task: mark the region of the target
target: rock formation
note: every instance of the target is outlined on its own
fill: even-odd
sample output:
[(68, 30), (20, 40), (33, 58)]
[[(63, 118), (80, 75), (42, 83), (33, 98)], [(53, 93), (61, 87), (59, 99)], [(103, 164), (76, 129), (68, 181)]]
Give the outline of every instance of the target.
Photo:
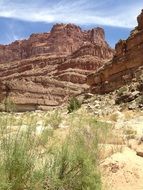
[(54, 25), (50, 33), (36, 34), (32, 34), (28, 40), (26, 40), (16, 41), (9, 45), (0, 45), (0, 63), (8, 62), (13, 61), (25, 59), (41, 55), (64, 56), (70, 55), (70, 54), (89, 43), (90, 44), (97, 44), (100, 46), (106, 47), (107, 48), (108, 46), (104, 39), (104, 32), (102, 28), (97, 28), (87, 31), (82, 31), (81, 28), (75, 25), (71, 24), (58, 24)]
[(139, 73), (141, 73), (142, 69), (143, 61), (143, 9), (141, 13), (137, 18), (138, 24), (138, 25), (131, 33), (128, 39), (126, 40), (121, 40), (116, 44), (115, 48), (116, 52), (114, 56), (112, 61), (108, 62), (100, 68), (98, 70), (95, 74), (92, 74), (87, 77), (87, 82), (91, 87), (91, 91), (95, 93), (107, 93), (121, 87), (122, 86), (131, 82), (133, 78), (137, 78), (139, 77)]
[(23, 111), (39, 109), (45, 110), (50, 106), (58, 106), (67, 101), (70, 96), (76, 95), (81, 93), (87, 89), (86, 80), (86, 76), (90, 74), (103, 64), (103, 63), (112, 58), (114, 51), (109, 47), (104, 38), (104, 30), (101, 28), (97, 28), (87, 31), (82, 31), (80, 27), (72, 24), (55, 24), (49, 33), (37, 34), (32, 34), (29, 39), (26, 40), (16, 41), (9, 45), (0, 45), (0, 83), (2, 83), (0, 87), (0, 101), (2, 105), (5, 101), (5, 99), (8, 99), (14, 103), (17, 111)]

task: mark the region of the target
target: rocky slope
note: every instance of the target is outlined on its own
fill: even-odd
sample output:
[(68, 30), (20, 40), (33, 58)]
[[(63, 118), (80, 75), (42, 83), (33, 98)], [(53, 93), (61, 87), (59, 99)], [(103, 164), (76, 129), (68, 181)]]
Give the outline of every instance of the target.
[[(49, 33), (37, 34), (32, 34), (29, 39), (15, 42), (9, 45), (1, 45), (0, 48), (0, 100), (2, 105), (7, 100), (14, 102), (17, 111), (22, 111), (40, 109), (48, 109), (49, 106), (56, 106), (60, 105), (68, 100), (69, 96), (80, 94), (88, 88), (86, 84), (86, 76), (90, 74), (102, 65), (103, 63), (112, 58), (114, 52), (107, 44), (104, 37), (104, 32), (102, 28), (97, 28), (87, 31), (82, 31), (80, 27), (72, 24), (55, 24)], [(0, 109), (5, 109), (5, 104), (2, 108)]]
[(87, 82), (91, 87), (91, 91), (95, 93), (100, 93), (104, 94), (119, 88), (120, 87), (129, 83), (133, 80), (136, 80), (133, 78), (139, 79), (141, 71), (142, 71), (143, 59), (143, 52), (142, 54), (143, 48), (143, 9), (141, 13), (137, 18), (138, 24), (138, 25), (131, 33), (128, 39), (126, 40), (121, 40), (117, 43), (115, 48), (116, 52), (114, 56), (112, 61), (108, 62), (95, 73), (88, 76)]

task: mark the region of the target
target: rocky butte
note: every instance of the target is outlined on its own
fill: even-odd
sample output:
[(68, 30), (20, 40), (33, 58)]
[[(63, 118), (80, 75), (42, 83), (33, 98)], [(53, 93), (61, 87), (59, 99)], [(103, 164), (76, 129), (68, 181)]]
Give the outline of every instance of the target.
[(103, 65), (101, 68), (99, 68), (97, 72), (88, 76), (87, 78), (87, 82), (91, 87), (91, 92), (96, 93), (104, 94), (115, 90), (123, 86), (132, 82), (132, 80), (138, 80), (143, 72), (143, 61), (143, 9), (141, 13), (137, 18), (138, 24), (138, 25), (131, 33), (127, 40), (121, 40), (116, 44), (115, 48), (115, 52), (116, 52), (112, 60)]
[(105, 40), (103, 28), (97, 28), (87, 31), (82, 31), (81, 28), (73, 24), (55, 24), (49, 33), (33, 34), (26, 40), (16, 41), (8, 45), (0, 45), (0, 94), (1, 110), (6, 110), (4, 101), (9, 100), (15, 104), (17, 111), (45, 110), (52, 106), (52, 107), (61, 105), (68, 100), (70, 96), (81, 94), (87, 90), (89, 86), (86, 83), (86, 79), (88, 75), (94, 72), (106, 62), (112, 59), (114, 52), (109, 46)]

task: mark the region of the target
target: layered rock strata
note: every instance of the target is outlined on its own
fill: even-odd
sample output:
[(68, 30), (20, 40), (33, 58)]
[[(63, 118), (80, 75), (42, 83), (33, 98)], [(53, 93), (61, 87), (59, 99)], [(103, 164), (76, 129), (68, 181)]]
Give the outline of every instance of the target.
[(127, 84), (131, 82), (133, 78), (136, 78), (139, 74), (142, 69), (143, 61), (143, 13), (143, 9), (141, 13), (141, 14), (137, 17), (138, 25), (131, 33), (128, 39), (126, 40), (121, 40), (116, 44), (115, 48), (116, 52), (114, 56), (112, 61), (108, 62), (100, 68), (98, 70), (95, 74), (92, 74), (87, 77), (87, 82), (91, 87), (91, 91), (95, 93), (100, 93), (104, 94), (119, 88), (122, 86)]
[(44, 110), (49, 108), (49, 106), (58, 106), (67, 101), (70, 96), (76, 95), (84, 92), (88, 87), (86, 84), (86, 76), (90, 74), (103, 64), (103, 63), (112, 58), (114, 52), (108, 45), (104, 38), (104, 30), (100, 28), (96, 28), (88, 31), (82, 31), (80, 27), (72, 24), (55, 24), (50, 33), (36, 34), (32, 34), (29, 39), (20, 41), (13, 42), (12, 44), (6, 46), (2, 45), (0, 47), (0, 101), (2, 105), (5, 101), (5, 99), (8, 99), (14, 103), (17, 111), (29, 111), (39, 109)]

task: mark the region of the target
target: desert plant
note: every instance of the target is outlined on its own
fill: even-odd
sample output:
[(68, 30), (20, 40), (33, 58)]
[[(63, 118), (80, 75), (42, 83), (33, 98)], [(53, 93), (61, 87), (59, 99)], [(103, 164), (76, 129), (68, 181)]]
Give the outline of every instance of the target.
[(24, 118), (24, 125), (26, 128), (22, 129), (22, 124), (18, 127), (16, 131), (9, 130), (9, 127), (12, 127), (13, 123), (18, 122), (13, 119), (13, 114), (8, 114), (8, 116), (0, 115), (0, 185), (0, 190), (43, 190), (47, 189), (52, 190), (77, 190), (81, 189), (86, 190), (101, 190), (101, 182), (100, 173), (98, 169), (98, 163), (99, 159), (98, 152), (98, 146), (100, 135), (104, 129), (103, 123), (97, 122), (95, 118), (91, 117), (84, 118), (83, 115), (74, 115), (74, 119), (73, 126), (65, 139), (62, 143), (57, 143), (56, 139), (52, 135), (54, 131), (45, 126), (41, 134), (36, 134), (36, 127), (34, 126), (36, 123), (33, 115), (26, 114), (25, 118), (27, 118), (27, 126)]
[(57, 110), (55, 111), (54, 111), (47, 115), (46, 119), (44, 120), (45, 126), (51, 125), (49, 126), (53, 128), (53, 129), (57, 129), (62, 121), (61, 113)]
[[(41, 185), (45, 170), (44, 168), (46, 167), (41, 156), (41, 149), (39, 149), (40, 142), (41, 142), (39, 138), (37, 138), (35, 127), (31, 126), (28, 126), (23, 130), (21, 126), (17, 127), (17, 131), (12, 131), (10, 128), (12, 127), (13, 121), (13, 117), (12, 115), (8, 116), (3, 119), (4, 118), (1, 118), (0, 129), (0, 189), (3, 190), (36, 190), (34, 189), (42, 190), (42, 189)], [(40, 163), (42, 163), (40, 167), (39, 168)]]
[(32, 185), (33, 175), (35, 171), (35, 162), (37, 158), (37, 153), (34, 152), (34, 148), (35, 144), (34, 140), (31, 136), (30, 131), (26, 131), (28, 132), (19, 132), (16, 134), (10, 135), (12, 134), (6, 134), (1, 140), (1, 156), (0, 171), (1, 173), (0, 186), (2, 190), (10, 189), (11, 190), (19, 190), (30, 189)]
[(98, 151), (98, 139), (96, 130), (91, 130), (89, 133), (88, 129), (84, 128), (80, 129), (81, 128), (76, 128), (76, 130), (72, 131), (71, 135), (67, 137), (67, 138), (63, 145), (54, 152), (54, 157), (51, 166), (48, 171), (47, 184), (49, 190), (53, 189), (54, 190), (77, 190), (82, 189), (89, 190), (87, 189), (94, 190), (101, 190), (101, 180), (99, 171), (97, 167), (98, 159), (97, 153)]
[(68, 113), (70, 113), (80, 108), (81, 107), (81, 103), (79, 101), (76, 97), (72, 97), (69, 102), (67, 109), (68, 109)]
[(128, 90), (127, 86), (125, 86), (121, 87), (119, 90), (118, 88), (117, 95), (119, 96), (123, 95), (125, 92), (128, 92)]
[(15, 111), (15, 105), (13, 101), (11, 99), (7, 97), (4, 101), (5, 109), (6, 112), (11, 112)]

